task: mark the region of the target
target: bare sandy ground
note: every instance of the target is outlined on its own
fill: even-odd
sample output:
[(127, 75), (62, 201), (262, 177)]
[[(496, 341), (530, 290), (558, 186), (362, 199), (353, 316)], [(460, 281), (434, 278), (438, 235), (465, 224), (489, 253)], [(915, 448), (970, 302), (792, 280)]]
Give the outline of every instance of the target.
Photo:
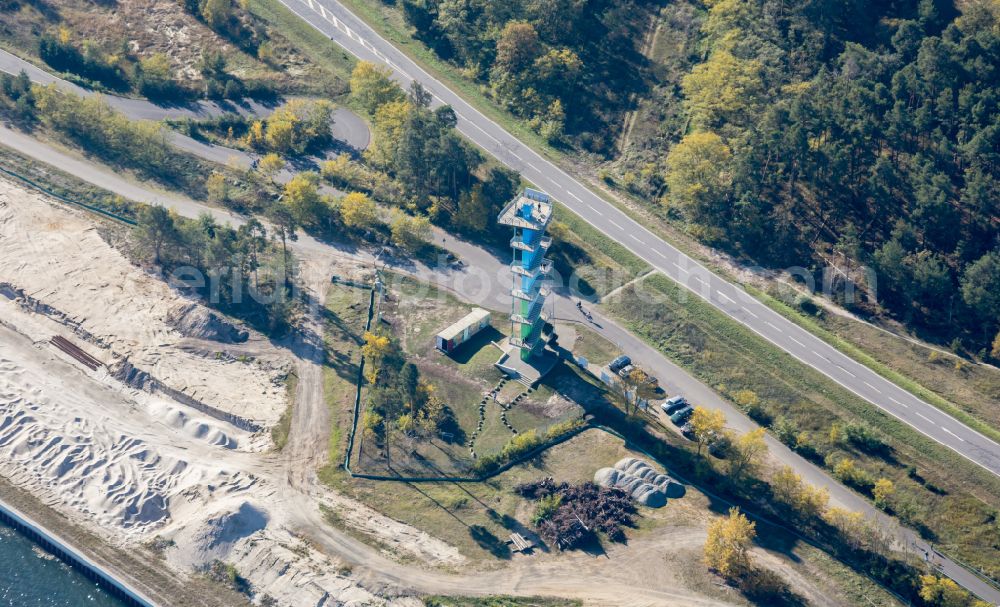
[[(275, 349), (261, 348), (263, 354), (246, 363), (223, 356), (227, 343), (217, 343), (218, 357), (203, 356), (178, 347), (186, 338), (212, 334), (211, 312), (183, 297), (161, 281), (152, 278), (133, 265), (100, 237), (94, 224), (85, 217), (53, 207), (7, 182), (0, 181), (0, 292), (19, 300), (22, 308), (40, 310), (25, 328), (36, 341), (62, 333), (76, 341), (89, 341), (89, 352), (110, 365), (124, 360), (168, 386), (218, 410), (266, 425), (273, 424), (287, 406), (283, 382), (291, 361)], [(251, 333), (250, 342), (260, 342), (264, 339)]]
[[(465, 560), (455, 547), (326, 489), (315, 481), (315, 470), (325, 459), (330, 415), (323, 395), (318, 315), (310, 313), (300, 338), (279, 348), (251, 335), (247, 344), (229, 345), (207, 338), (213, 323), (193, 323), (202, 334), (186, 335), (170, 321), (179, 311), (188, 316), (192, 303), (134, 267), (98, 235), (89, 217), (0, 180), (0, 416), (0, 475), (117, 545), (127, 548), (160, 536), (175, 543), (164, 551), (165, 566), (189, 574), (217, 559), (233, 564), (259, 594), (270, 594), (282, 605), (421, 605), (413, 594), (547, 594), (582, 598), (595, 605), (715, 605), (732, 603), (686, 587), (681, 576), (664, 573), (663, 555), (684, 546), (695, 551), (704, 534), (698, 527), (680, 527), (616, 548), (600, 559), (586, 554), (516, 559), (500, 570), (459, 573)], [(105, 368), (88, 369), (49, 344), (53, 334), (63, 335), (108, 364), (126, 358), (185, 396), (268, 425), (287, 405), (280, 379), (292, 364), (300, 377), (290, 444), (281, 455), (268, 451), (268, 432), (247, 432), (164, 395), (124, 384)], [(311, 250), (302, 256), (302, 273), (313, 301), (320, 301), (331, 272), (345, 274), (334, 257)], [(377, 549), (326, 523), (320, 510), (321, 504), (336, 512), (347, 525), (376, 540)], [(252, 351), (250, 360), (214, 355), (212, 343), (221, 351)]]
[[(123, 548), (160, 536), (176, 543), (164, 553), (167, 564), (189, 574), (216, 559), (234, 564), (261, 595), (267, 593), (286, 605), (345, 605), (418, 604), (405, 597), (385, 600), (360, 585), (346, 564), (324, 555), (297, 531), (304, 519), (321, 525), (320, 502), (345, 515), (393, 551), (431, 565), (454, 565), (462, 559), (453, 547), (322, 488), (294, 489), (288, 484), (294, 470), (310, 470), (311, 465), (272, 452), (268, 428), (288, 405), (283, 379), (293, 366), (319, 371), (318, 362), (274, 345), (250, 331), (247, 342), (233, 344), (215, 340), (224, 319), (205, 322), (208, 311), (137, 268), (102, 239), (92, 218), (0, 179), (0, 475)], [(150, 392), (123, 382), (112, 372), (124, 359), (187, 398), (258, 423), (264, 428), (252, 434), (158, 391)], [(49, 339), (60, 334), (108, 365), (93, 371), (54, 347)], [(308, 403), (313, 412), (326, 409), (321, 390)], [(315, 272), (329, 272), (330, 265), (311, 261), (303, 265)]]

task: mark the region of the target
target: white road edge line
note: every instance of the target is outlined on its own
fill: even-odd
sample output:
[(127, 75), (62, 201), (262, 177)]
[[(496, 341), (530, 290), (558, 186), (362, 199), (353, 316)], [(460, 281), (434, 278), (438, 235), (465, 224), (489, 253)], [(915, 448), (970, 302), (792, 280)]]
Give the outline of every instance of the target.
[[(1000, 476), (1000, 473), (993, 470), (984, 464), (974, 459), (968, 455), (959, 451), (954, 450), (961, 456), (968, 460), (972, 463), (981, 467), (993, 474)], [(864, 397), (849, 386), (841, 382), (820, 367), (816, 367), (816, 369), (846, 389), (854, 393), (863, 399)], [(552, 165), (554, 169), (575, 183), (583, 189), (588, 189), (575, 178), (567, 173), (558, 166)], [(469, 108), (479, 117), (488, 122), (497, 126), (495, 122), (491, 120), (475, 108), (470, 105)], [(996, 445), (1000, 445), (998, 442), (987, 437), (974, 429), (969, 429), (974, 433), (988, 442)], [(432, 82), (439, 82), (418, 65), (415, 65), (416, 69)], [(937, 440), (926, 432), (909, 422), (900, 418), (903, 421), (922, 434), (932, 439)], [(769, 339), (751, 326), (745, 325), (752, 331), (756, 333), (769, 342)], [(283, 4), (297, 14), (299, 14), (288, 4), (287, 0), (278, 0)], [(375, 36), (387, 45), (392, 46), (381, 36), (376, 31)], [(813, 366), (809, 363), (793, 354), (791, 355), (807, 366)], [(399, 68), (398, 72), (409, 78), (414, 78)], [(757, 318), (756, 314), (744, 307), (742, 309), (746, 312)], [(644, 230), (658, 240), (663, 240), (650, 231)], [(871, 403), (884, 410), (886, 409), (877, 403)], [(596, 230), (600, 228), (588, 221)], [(697, 294), (699, 294), (691, 288), (688, 289)], [(351, 49), (344, 47), (350, 53)], [(530, 148), (526, 148), (533, 153), (535, 153)], [(695, 265), (701, 265), (695, 261)], [(640, 225), (640, 229), (644, 229)], [(813, 353), (819, 355), (814, 351)]]

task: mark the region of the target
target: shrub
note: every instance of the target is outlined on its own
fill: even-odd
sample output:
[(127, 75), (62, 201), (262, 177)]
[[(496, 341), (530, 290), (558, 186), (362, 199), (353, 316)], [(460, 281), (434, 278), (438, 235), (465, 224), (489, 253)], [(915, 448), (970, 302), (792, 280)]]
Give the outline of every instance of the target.
[(550, 518), (558, 509), (562, 502), (562, 497), (557, 494), (551, 494), (540, 499), (532, 519), (532, 524), (537, 527), (545, 520)]

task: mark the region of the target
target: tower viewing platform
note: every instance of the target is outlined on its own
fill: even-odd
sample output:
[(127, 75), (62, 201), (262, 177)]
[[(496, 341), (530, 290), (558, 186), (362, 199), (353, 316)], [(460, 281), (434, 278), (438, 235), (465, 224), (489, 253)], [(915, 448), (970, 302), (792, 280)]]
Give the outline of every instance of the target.
[(512, 283), (511, 295), (513, 299), (511, 315), (512, 330), (509, 343), (520, 351), (520, 359), (527, 361), (543, 348), (542, 331), (545, 321), (542, 311), (549, 291), (543, 284), (551, 268), (551, 261), (543, 257), (551, 243), (551, 239), (544, 235), (553, 214), (553, 202), (547, 193), (527, 188), (505, 207), (498, 216), (498, 224), (514, 227), (514, 236), (511, 241), (513, 258), (511, 263)]

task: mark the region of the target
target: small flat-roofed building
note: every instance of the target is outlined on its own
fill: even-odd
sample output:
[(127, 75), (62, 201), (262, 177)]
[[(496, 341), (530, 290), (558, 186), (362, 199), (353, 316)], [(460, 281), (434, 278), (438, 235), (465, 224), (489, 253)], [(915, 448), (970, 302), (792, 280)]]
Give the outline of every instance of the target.
[(437, 349), (445, 353), (451, 353), (459, 346), (469, 340), (481, 330), (490, 325), (490, 312), (481, 308), (474, 308), (470, 313), (446, 329), (438, 333), (435, 338), (435, 344)]

